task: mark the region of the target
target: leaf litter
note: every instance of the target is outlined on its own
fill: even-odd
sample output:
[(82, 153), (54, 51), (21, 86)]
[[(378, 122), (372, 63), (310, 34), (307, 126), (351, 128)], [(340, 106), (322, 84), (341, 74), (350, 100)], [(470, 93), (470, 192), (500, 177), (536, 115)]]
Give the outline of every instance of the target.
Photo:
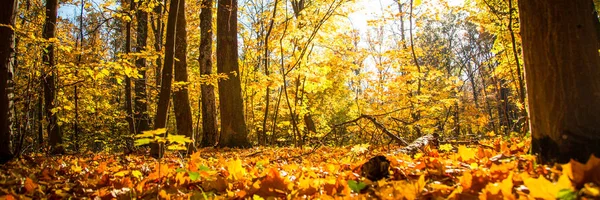
[[(363, 144), (345, 147), (279, 148), (262, 147), (246, 149), (226, 149), (204, 148), (189, 156), (180, 156), (173, 152), (159, 161), (150, 157), (144, 152), (129, 155), (104, 153), (80, 155), (68, 155), (51, 157), (40, 154), (24, 155), (19, 159), (0, 166), (0, 199), (66, 199), (70, 198), (109, 199), (322, 199), (555, 199), (600, 199), (600, 160), (593, 155), (585, 165), (575, 161), (550, 166), (537, 164), (536, 157), (528, 154), (530, 141), (518, 138), (504, 139), (499, 137), (480, 141), (475, 145), (442, 145), (438, 148), (427, 146), (413, 156), (395, 152), (398, 146), (375, 146)], [(363, 176), (363, 171), (372, 169), (362, 166), (377, 155), (390, 163), (385, 178), (374, 182)]]

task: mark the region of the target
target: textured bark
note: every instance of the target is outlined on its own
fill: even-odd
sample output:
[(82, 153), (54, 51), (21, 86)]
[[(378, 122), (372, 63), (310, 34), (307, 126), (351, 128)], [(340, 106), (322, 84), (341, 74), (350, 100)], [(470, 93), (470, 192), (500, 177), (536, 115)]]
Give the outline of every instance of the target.
[(586, 161), (591, 153), (600, 156), (600, 106), (600, 62), (598, 36), (595, 27), (597, 16), (592, 16), (594, 10), (589, 0), (575, 0), (571, 1), (553, 0), (529, 0), (519, 2), (521, 29), (523, 44), (526, 80), (531, 124), (533, 152), (538, 154), (542, 162), (550, 162), (554, 161), (565, 162), (572, 158), (581, 161)]
[[(62, 142), (62, 134), (57, 123), (57, 115), (51, 111), (55, 107), (54, 102), (56, 93), (55, 78), (54, 73), (55, 75), (54, 46), (49, 44), (43, 52), (43, 62), (46, 66), (45, 74), (42, 74), (43, 78), (44, 96), (44, 102), (46, 118), (48, 123), (46, 128), (49, 136), (49, 144), (52, 149), (51, 154), (59, 154), (64, 153), (64, 148), (61, 146)], [(54, 38), (55, 34), (57, 18), (58, 0), (46, 0), (46, 16), (43, 34), (44, 39)]]
[[(162, 18), (164, 11), (162, 10), (162, 6), (156, 6), (153, 10), (155, 18), (156, 23), (152, 23), (153, 27), (154, 37), (154, 46), (156, 51), (159, 52), (162, 50), (162, 46), (164, 25)], [(156, 69), (155, 78), (156, 84), (159, 88), (160, 87), (161, 83), (161, 72), (162, 61), (160, 56), (155, 60), (156, 64)], [(163, 3), (166, 4), (166, 0), (162, 0)]]
[(217, 69), (218, 73), (224, 73), (229, 76), (229, 80), (223, 80), (219, 82), (219, 93), (221, 125), (221, 133), (219, 139), (219, 146), (230, 147), (245, 147), (249, 146), (245, 121), (243, 114), (243, 101), (241, 93), (241, 84), (239, 75), (237, 33), (237, 0), (219, 0), (217, 12)]
[[(203, 135), (201, 145), (203, 147), (216, 146), (218, 133), (217, 120), (216, 99), (213, 85), (209, 84), (201, 84), (202, 127)], [(212, 17), (213, 0), (202, 0), (202, 5), (200, 19), (201, 37), (199, 62), (200, 64), (200, 70), (202, 75), (211, 75), (213, 70), (212, 63), (212, 42), (213, 38)]]
[[(146, 58), (140, 58), (136, 60), (136, 67), (140, 76), (141, 77), (135, 80), (135, 95), (134, 104), (135, 119), (136, 123), (135, 125), (137, 134), (141, 133), (150, 129), (149, 124), (149, 118), (147, 112), (148, 108), (146, 98), (147, 100), (146, 81)], [(137, 41), (136, 52), (141, 52), (145, 50), (147, 44), (148, 30), (148, 14), (144, 11), (142, 9), (138, 9), (136, 14), (137, 20), (137, 35), (136, 39)], [(140, 0), (139, 4), (143, 3)]]
[[(169, 7), (169, 12), (167, 24), (166, 35), (165, 53), (164, 64), (162, 72), (162, 83), (160, 89), (159, 97), (159, 101), (157, 107), (157, 111), (155, 116), (154, 127), (155, 129), (164, 128), (166, 127), (167, 115), (168, 113), (171, 89), (174, 58), (175, 45), (176, 25), (177, 21), (178, 5), (179, 0), (172, 0)], [(162, 157), (163, 148), (156, 143), (151, 144), (151, 154), (154, 158), (158, 158)]]
[[(177, 20), (176, 33), (176, 39), (175, 58), (176, 56), (174, 75), (175, 81), (180, 82), (188, 82), (187, 65), (187, 37), (185, 12), (185, 0), (180, 0), (179, 4)], [(188, 91), (187, 86), (185, 86), (174, 92), (173, 99), (173, 103), (177, 127), (177, 134), (187, 136), (194, 140), (193, 133), (192, 116)], [(190, 148), (191, 151), (194, 148)]]
[[(9, 27), (4, 26), (0, 26), (0, 91), (2, 91), (0, 97), (0, 165), (14, 158), (11, 149), (11, 145), (10, 141), (12, 132), (10, 126), (11, 126), (10, 113), (10, 99), (9, 97), (11, 93), (9, 82), (11, 82), (13, 69), (12, 71), (11, 59), (13, 52), (14, 30)], [(10, 0), (5, 2), (6, 10), (0, 14), (0, 25), (14, 25), (14, 11), (17, 5), (16, 0)]]
[[(125, 108), (127, 115), (126, 119), (128, 124), (129, 130), (131, 134), (135, 133), (135, 126), (133, 110), (132, 99), (132, 82), (130, 77), (126, 75), (125, 78)], [(126, 22), (126, 29), (125, 50), (125, 54), (129, 54), (131, 50), (131, 21)], [(134, 0), (130, 0), (130, 10), (134, 10), (135, 9), (134, 5)]]

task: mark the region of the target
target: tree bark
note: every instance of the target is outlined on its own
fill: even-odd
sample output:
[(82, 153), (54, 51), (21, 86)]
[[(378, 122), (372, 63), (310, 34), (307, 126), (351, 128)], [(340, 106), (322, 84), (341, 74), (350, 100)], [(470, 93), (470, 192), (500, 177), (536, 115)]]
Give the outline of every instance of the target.
[(0, 164), (5, 163), (13, 158), (13, 154), (11, 150), (11, 138), (12, 132), (10, 127), (12, 122), (10, 118), (10, 97), (11, 91), (9, 83), (12, 80), (13, 72), (11, 63), (14, 51), (13, 47), (14, 35), (14, 31), (11, 26), (14, 25), (15, 15), (14, 15), (17, 4), (17, 0), (11, 0), (6, 2), (5, 6), (7, 6), (5, 11), (0, 14), (0, 24), (4, 26), (0, 26), (0, 91), (2, 91), (2, 95), (0, 95)]
[[(55, 80), (55, 75), (54, 46), (51, 44), (46, 47), (43, 53), (43, 62), (46, 66), (45, 74), (42, 74), (43, 78), (44, 94), (44, 102), (46, 117), (48, 123), (46, 128), (49, 136), (49, 144), (52, 149), (51, 154), (60, 154), (64, 153), (64, 149), (62, 146), (62, 135), (58, 126), (56, 113), (52, 112), (52, 111), (55, 106), (54, 101), (56, 93)], [(46, 16), (43, 34), (44, 39), (54, 38), (55, 34), (57, 18), (58, 0), (46, 0)]]
[(592, 16), (593, 10), (590, 0), (575, 0), (571, 1), (553, 0), (529, 0), (519, 2), (519, 6), (524, 55), (525, 70), (532, 134), (533, 138), (532, 143), (533, 152), (538, 154), (542, 162), (550, 162), (554, 161), (565, 162), (572, 158), (576, 160), (585, 162), (591, 154), (600, 155), (600, 105), (600, 62), (598, 36), (594, 26), (598, 16)]
[[(175, 81), (180, 82), (188, 82), (187, 65), (187, 37), (185, 11), (185, 0), (180, 0), (178, 7), (176, 31), (176, 39), (175, 57), (178, 59), (175, 62), (175, 72), (174, 70)], [(177, 134), (187, 136), (194, 140), (193, 133), (192, 116), (187, 85), (186, 85), (174, 92), (173, 99), (173, 103), (175, 114), (177, 129)], [(188, 149), (193, 151), (194, 144)]]
[(224, 73), (229, 76), (229, 80), (223, 80), (219, 82), (219, 92), (221, 124), (221, 132), (219, 145), (229, 147), (245, 147), (249, 146), (245, 121), (243, 114), (243, 101), (241, 93), (241, 85), (238, 61), (237, 26), (237, 0), (218, 0), (217, 23), (217, 69), (218, 73)]
[[(127, 115), (126, 119), (128, 123), (129, 129), (130, 134), (134, 134), (136, 132), (132, 101), (132, 83), (131, 79), (127, 74), (125, 77), (125, 107)], [(131, 50), (131, 21), (127, 21), (129, 22), (126, 22), (126, 29), (125, 50), (125, 54), (129, 54)], [(133, 0), (129, 0), (130, 6), (130, 11), (134, 10), (135, 8), (134, 4), (135, 5)]]
[[(203, 147), (216, 146), (218, 133), (217, 120), (216, 99), (213, 84), (202, 84), (201, 87), (202, 125), (203, 135), (201, 145)], [(204, 75), (211, 75), (213, 70), (212, 63), (212, 47), (213, 33), (212, 22), (213, 18), (212, 16), (213, 0), (203, 0), (202, 4), (200, 20), (201, 34), (200, 54), (199, 59), (201, 74)]]
[[(149, 124), (149, 118), (147, 112), (148, 106), (147, 106), (146, 75), (146, 58), (138, 58), (136, 61), (136, 67), (140, 76), (141, 77), (135, 80), (135, 95), (134, 104), (135, 120), (136, 134), (141, 133), (150, 129)], [(137, 38), (136, 36), (137, 43), (136, 52), (140, 53), (145, 50), (147, 44), (148, 30), (148, 14), (142, 9), (138, 9), (136, 14), (137, 22)], [(140, 0), (139, 5), (143, 4)]]
[[(174, 58), (175, 44), (176, 26), (177, 20), (178, 6), (179, 0), (172, 0), (169, 7), (169, 12), (167, 24), (166, 35), (165, 53), (164, 64), (162, 72), (162, 83), (160, 89), (159, 97), (159, 101), (157, 107), (157, 111), (155, 117), (154, 128), (157, 129), (166, 127), (167, 115), (168, 114), (171, 89)], [(163, 148), (157, 143), (153, 143), (151, 146), (151, 154), (154, 158), (158, 158), (162, 157), (163, 153)]]

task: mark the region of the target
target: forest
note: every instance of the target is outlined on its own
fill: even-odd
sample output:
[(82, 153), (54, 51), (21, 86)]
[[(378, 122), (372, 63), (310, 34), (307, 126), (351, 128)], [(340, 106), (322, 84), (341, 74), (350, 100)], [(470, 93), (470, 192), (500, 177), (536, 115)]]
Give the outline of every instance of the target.
[(600, 0), (191, 0), (4, 0), (0, 9), (0, 193), (0, 199), (455, 199), (600, 199), (600, 50)]

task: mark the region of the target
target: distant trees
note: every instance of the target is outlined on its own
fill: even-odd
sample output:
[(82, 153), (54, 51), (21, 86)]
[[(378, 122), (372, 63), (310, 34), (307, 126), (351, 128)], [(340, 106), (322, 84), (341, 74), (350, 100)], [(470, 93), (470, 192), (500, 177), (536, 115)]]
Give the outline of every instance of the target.
[(13, 75), (12, 63), (14, 34), (15, 11), (17, 4), (17, 0), (10, 0), (5, 2), (4, 6), (6, 6), (3, 12), (0, 13), (0, 89), (1, 93), (0, 98), (0, 165), (12, 159), (13, 155), (11, 147), (11, 135), (12, 135), (10, 110), (10, 101), (9, 97), (11, 93), (11, 85), (10, 85)]
[(532, 147), (533, 152), (538, 154), (543, 162), (550, 162), (554, 161), (567, 162), (571, 159), (585, 162), (592, 153), (600, 157), (600, 107), (600, 59), (598, 52), (599, 46), (598, 17), (593, 7), (592, 1), (586, 0), (562, 1), (558, 0), (531, 0), (518, 2), (521, 20), (521, 33), (523, 44), (528, 100), (531, 119)]
[(233, 147), (246, 147), (250, 145), (247, 137), (246, 122), (245, 124), (243, 104), (240, 76), (240, 72), (238, 64), (237, 22), (237, 0), (218, 0), (217, 21), (217, 69), (218, 73), (224, 73), (228, 75), (229, 79), (219, 81), (219, 96), (220, 106), (221, 128), (219, 143), (220, 146)]

